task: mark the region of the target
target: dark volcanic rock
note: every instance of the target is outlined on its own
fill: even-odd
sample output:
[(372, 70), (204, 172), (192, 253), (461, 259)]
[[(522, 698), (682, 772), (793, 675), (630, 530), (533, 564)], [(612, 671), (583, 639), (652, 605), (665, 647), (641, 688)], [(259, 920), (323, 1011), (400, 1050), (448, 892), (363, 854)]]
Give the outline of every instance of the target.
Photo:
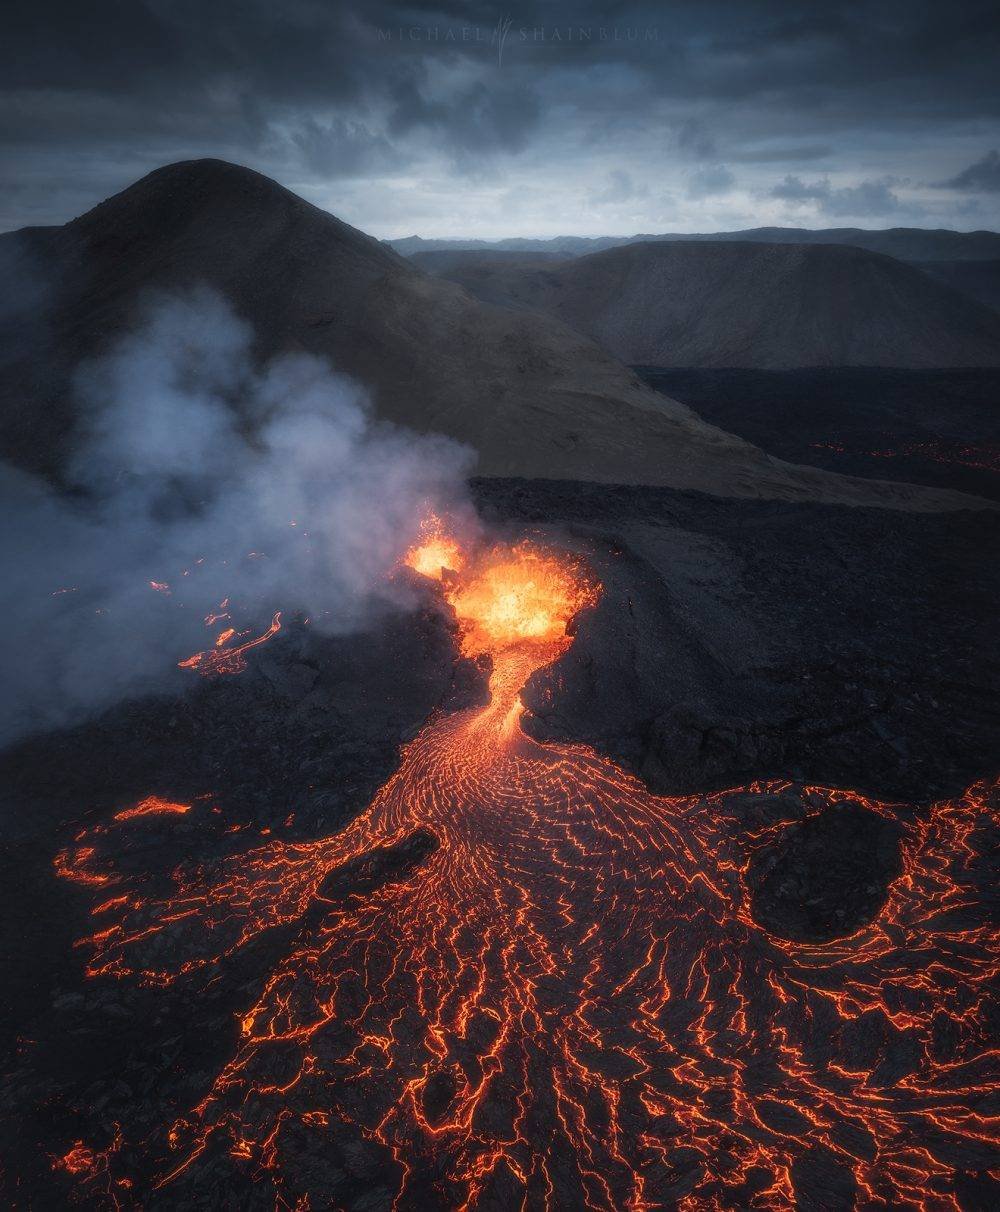
[(316, 909), (319, 914), (350, 897), (368, 895), (389, 883), (405, 878), (431, 855), (439, 844), (437, 837), (428, 829), (418, 829), (396, 845), (377, 848), (326, 875), (318, 890)]
[(837, 807), (788, 826), (772, 844), (755, 853), (746, 877), (752, 892), (753, 917), (773, 933), (797, 941), (824, 942), (849, 934), (871, 921), (885, 900), (889, 883), (900, 871), (898, 829), (879, 815), (854, 804)]
[(828, 1149), (812, 1148), (797, 1160), (792, 1167), (792, 1178), (796, 1194), (796, 1207), (799, 1212), (853, 1212), (856, 1206), (857, 1184), (849, 1166)]
[(1000, 371), (995, 369), (909, 370), (878, 368), (803, 369), (781, 371), (638, 368), (648, 383), (690, 406), (706, 420), (743, 437), (780, 458), (859, 476), (884, 477), (953, 489), (1000, 501)]
[(423, 1093), (424, 1111), (430, 1123), (435, 1125), (443, 1120), (454, 1097), (458, 1084), (455, 1074), (449, 1069), (438, 1069), (428, 1080)]
[(755, 720), (726, 715), (697, 706), (681, 704), (656, 717), (649, 729), (649, 748), (641, 769), (644, 778), (651, 782), (680, 786), (694, 786), (700, 780), (711, 786), (723, 785), (752, 777), (759, 770), (777, 768), (784, 754), (781, 738), (766, 728), (760, 728)]
[(996, 310), (1000, 310), (1000, 259), (972, 260), (915, 261), (915, 266), (935, 279)]
[(555, 666), (538, 674), (523, 695), (531, 713), (524, 726), (539, 739), (584, 740), (644, 777), (655, 792), (677, 794), (740, 786), (756, 778), (786, 778), (858, 789), (882, 798), (924, 801), (956, 793), (1000, 765), (1000, 654), (994, 622), (1000, 605), (1000, 515), (988, 512), (916, 517), (885, 511), (760, 502), (735, 504), (697, 494), (638, 488), (593, 488), (579, 484), (479, 481), (475, 493), (487, 518), (529, 526), (583, 552), (603, 585), (599, 605), (578, 618), (575, 644)]

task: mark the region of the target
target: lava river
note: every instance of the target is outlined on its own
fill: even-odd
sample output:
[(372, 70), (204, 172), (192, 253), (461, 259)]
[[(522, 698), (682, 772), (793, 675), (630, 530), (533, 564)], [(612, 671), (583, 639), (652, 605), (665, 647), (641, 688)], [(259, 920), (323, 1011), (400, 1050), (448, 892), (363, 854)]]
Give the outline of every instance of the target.
[[(599, 592), (567, 558), (523, 547), (493, 551), (452, 574), (424, 551), (410, 563), (438, 577), (464, 629), (465, 651), (491, 656), (490, 704), (436, 717), (404, 749), (398, 770), (360, 817), (334, 836), (306, 843), (272, 842), (227, 860), (212, 872), (176, 871), (171, 895), (150, 900), (139, 886), (102, 889), (101, 929), (89, 940), (89, 972), (153, 984), (196, 983), (267, 932), (284, 927), (290, 940), (241, 1020), (238, 1046), (194, 1107), (169, 1127), (147, 1203), (194, 1202), (200, 1175), (222, 1153), (249, 1169), (278, 1207), (304, 1210), (346, 1206), (337, 1159), (360, 1141), (380, 1159), (371, 1183), (388, 1188), (394, 1208), (786, 1209), (827, 1182), (831, 1207), (961, 1209), (961, 1176), (996, 1166), (995, 1124), (985, 1108), (992, 1069), (986, 992), (996, 964), (972, 888), (989, 818), (985, 785), (918, 815), (844, 791), (802, 790), (811, 813), (856, 803), (901, 823), (901, 868), (876, 919), (851, 936), (823, 945), (791, 942), (768, 933), (751, 915), (747, 873), (752, 856), (786, 825), (742, 816), (747, 791), (664, 799), (585, 746), (538, 744), (521, 729), (520, 688), (571, 645), (565, 624)], [(115, 1146), (76, 1168), (83, 1190), (100, 1177), (125, 1204), (130, 1184)], [(81, 836), (77, 851), (60, 856), (66, 878), (101, 883), (103, 838)], [(406, 854), (393, 874), (338, 893), (337, 874)], [(763, 800), (788, 786), (767, 783), (750, 789)]]

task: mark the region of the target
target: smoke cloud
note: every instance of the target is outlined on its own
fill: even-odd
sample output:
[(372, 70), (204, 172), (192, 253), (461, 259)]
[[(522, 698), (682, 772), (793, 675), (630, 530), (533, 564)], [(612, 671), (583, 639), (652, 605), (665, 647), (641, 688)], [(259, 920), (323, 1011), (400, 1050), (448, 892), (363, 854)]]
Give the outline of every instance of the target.
[[(262, 628), (275, 610), (308, 615), (311, 626), (328, 633), (354, 631), (400, 596), (387, 577), (414, 538), (428, 509), (472, 516), (463, 494), (474, 454), (447, 438), (415, 434), (375, 420), (362, 387), (311, 355), (289, 354), (258, 368), (251, 356), (253, 333), (217, 295), (204, 290), (152, 302), (143, 323), (100, 359), (80, 367), (75, 384), (80, 421), (64, 493), (11, 467), (0, 464), (0, 498), (6, 522), (2, 539), (5, 691), (0, 699), (0, 741), (75, 721), (126, 696), (177, 688), (196, 675), (177, 669), (177, 661), (210, 646), (221, 626)], [(231, 619), (207, 632), (203, 619), (216, 612)]]

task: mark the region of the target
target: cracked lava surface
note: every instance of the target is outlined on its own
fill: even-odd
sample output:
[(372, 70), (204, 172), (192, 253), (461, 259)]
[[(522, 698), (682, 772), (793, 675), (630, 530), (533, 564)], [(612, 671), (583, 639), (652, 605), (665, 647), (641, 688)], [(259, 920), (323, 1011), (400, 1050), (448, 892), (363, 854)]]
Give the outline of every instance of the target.
[[(169, 895), (157, 897), (114, 872), (113, 832), (147, 827), (141, 817), (183, 813), (184, 806), (151, 798), (106, 827), (87, 831), (56, 862), (60, 875), (94, 885), (96, 934), (82, 941), (90, 972), (153, 985), (203, 981), (250, 942), (281, 926), (290, 939), (240, 1020), (238, 1044), (195, 1107), (138, 1145), (154, 1158), (154, 1190), (134, 1191), (125, 1161), (129, 1124), (103, 1153), (77, 1141), (57, 1163), (76, 1179), (81, 1197), (120, 1206), (191, 1201), (201, 1175), (222, 1152), (250, 1170), (278, 1207), (302, 1210), (343, 1206), (322, 1159), (338, 1141), (363, 1141), (381, 1157), (379, 1178), (398, 1208), (793, 1209), (814, 1175), (833, 1175), (845, 1208), (964, 1209), (956, 1175), (996, 1169), (996, 1124), (986, 1099), (995, 1076), (989, 1016), (996, 941), (977, 892), (993, 788), (982, 784), (919, 815), (845, 790), (803, 789), (808, 813), (833, 812), (848, 802), (900, 823), (900, 870), (875, 918), (852, 935), (820, 945), (781, 939), (754, 921), (748, 878), (751, 860), (787, 823), (743, 815), (747, 788), (709, 795), (663, 798), (585, 746), (538, 744), (521, 730), (519, 692), (529, 677), (568, 650), (567, 621), (599, 592), (569, 559), (528, 546), (490, 550), (453, 573), (454, 549), (437, 558), (424, 547), (408, 561), (441, 584), (463, 627), (464, 651), (493, 658), (489, 704), (433, 718), (402, 752), (400, 766), (366, 810), (336, 835), (309, 842), (268, 842), (206, 870), (177, 869)], [(336, 873), (386, 849), (420, 846), (419, 859), (371, 887), (335, 894)], [(765, 799), (790, 785), (765, 783), (749, 790)]]

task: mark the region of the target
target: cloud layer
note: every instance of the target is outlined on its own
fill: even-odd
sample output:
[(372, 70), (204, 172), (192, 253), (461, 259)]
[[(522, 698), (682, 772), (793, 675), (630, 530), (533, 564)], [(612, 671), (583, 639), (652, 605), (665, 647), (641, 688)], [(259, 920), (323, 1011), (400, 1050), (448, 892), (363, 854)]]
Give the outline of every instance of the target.
[[(0, 227), (65, 220), (160, 163), (200, 155), (225, 157), (260, 169), (376, 235), (545, 235), (723, 228), (777, 222), (821, 222), (825, 214), (859, 222), (888, 212), (878, 183), (892, 177), (898, 220), (967, 227), (1000, 222), (995, 142), (1000, 106), (1000, 26), (993, 6), (978, 0), (807, 4), (768, 0), (655, 3), (532, 3), (513, 11), (502, 29), (493, 5), (405, 3), (281, 5), (231, 0), (205, 7), (190, 0), (76, 3), (56, 0), (41, 6), (19, 6), (7, 21), (0, 53), (0, 135), (10, 183), (0, 198)], [(830, 192), (792, 199), (775, 188), (805, 162)]]

